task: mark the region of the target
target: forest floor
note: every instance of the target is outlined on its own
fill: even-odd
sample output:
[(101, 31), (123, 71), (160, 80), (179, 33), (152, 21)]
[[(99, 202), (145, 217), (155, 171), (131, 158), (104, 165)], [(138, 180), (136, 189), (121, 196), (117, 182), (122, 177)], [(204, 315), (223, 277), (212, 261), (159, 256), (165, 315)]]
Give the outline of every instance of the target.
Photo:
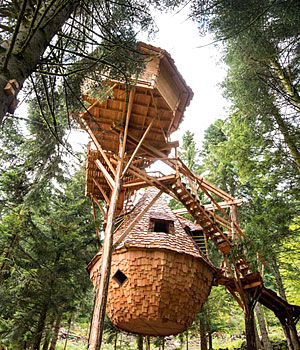
[[(238, 336), (231, 336), (223, 334), (221, 336), (217, 336), (213, 338), (213, 349), (217, 350), (217, 349), (221, 350), (229, 349), (227, 350), (236, 349), (243, 349), (242, 345), (245, 343), (245, 338)], [(189, 341), (188, 347), (185, 341), (183, 342), (182, 347), (178, 338), (172, 337), (168, 337), (165, 343), (165, 350), (200, 350), (200, 343), (199, 339), (191, 338)], [(87, 341), (82, 339), (68, 339), (66, 349), (65, 346), (65, 341), (67, 340), (61, 338), (58, 343), (56, 349), (59, 350), (85, 350), (87, 347)], [(134, 336), (123, 334), (118, 338), (117, 343), (116, 350), (136, 350), (137, 348)], [(272, 343), (273, 345), (273, 349), (286, 349), (285, 341), (282, 339), (282, 335), (279, 333), (273, 333), (271, 336)], [(107, 344), (104, 338), (104, 342), (101, 349), (106, 350), (115, 350), (114, 344)], [(151, 343), (151, 350), (159, 350), (159, 347)]]

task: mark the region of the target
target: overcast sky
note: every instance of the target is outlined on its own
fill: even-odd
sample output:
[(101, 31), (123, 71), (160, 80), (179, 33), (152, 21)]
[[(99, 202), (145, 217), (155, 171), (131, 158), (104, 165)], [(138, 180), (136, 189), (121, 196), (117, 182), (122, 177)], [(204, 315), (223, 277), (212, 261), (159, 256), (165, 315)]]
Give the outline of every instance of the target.
[(200, 47), (213, 41), (210, 36), (204, 37), (200, 36), (195, 22), (186, 19), (186, 15), (182, 12), (173, 15), (167, 14), (156, 14), (156, 21), (159, 31), (154, 40), (150, 41), (152, 45), (161, 47), (169, 52), (174, 60), (179, 71), (189, 86), (193, 89), (194, 95), (190, 105), (186, 111), (184, 121), (180, 126), (180, 130), (172, 135), (173, 140), (180, 140), (186, 130), (194, 131), (196, 143), (200, 145), (203, 139), (204, 130), (217, 119), (225, 117), (228, 104), (222, 96), (221, 89), (217, 86), (224, 79), (226, 72), (224, 66), (220, 64), (221, 53), (212, 45)]

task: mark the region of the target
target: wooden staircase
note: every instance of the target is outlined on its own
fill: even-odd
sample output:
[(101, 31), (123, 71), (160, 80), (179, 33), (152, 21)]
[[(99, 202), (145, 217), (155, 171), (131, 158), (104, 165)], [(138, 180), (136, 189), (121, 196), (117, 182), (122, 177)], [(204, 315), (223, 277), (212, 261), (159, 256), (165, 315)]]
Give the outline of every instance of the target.
[[(249, 262), (245, 259), (245, 252), (231, 254), (236, 242), (233, 238), (235, 234), (239, 239), (243, 239), (242, 231), (222, 209), (220, 205), (209, 192), (211, 191), (214, 195), (219, 196), (224, 200), (233, 203), (237, 200), (224, 196), (224, 192), (190, 172), (185, 166), (181, 167), (176, 166), (177, 179), (175, 182), (169, 183), (168, 188), (176, 199), (182, 203), (186, 210), (194, 219), (197, 224), (201, 226), (202, 231), (196, 231), (192, 237), (200, 249), (207, 252), (207, 247), (205, 244), (205, 238), (211, 239), (217, 245), (223, 256), (224, 260), (222, 264), (222, 268), (218, 270), (216, 278), (216, 285), (220, 284), (224, 285), (237, 301), (241, 307), (245, 310), (245, 291), (250, 295), (252, 299), (251, 303), (259, 302), (274, 312), (283, 324), (287, 324), (292, 321), (296, 324), (300, 317), (300, 307), (296, 305), (290, 305), (274, 292), (264, 287), (262, 278), (260, 273), (251, 271)], [(203, 205), (197, 193), (201, 189), (207, 197), (211, 200), (211, 205)], [(216, 211), (211, 208), (217, 208), (223, 215), (216, 215)], [(198, 186), (197, 191), (194, 183)], [(181, 181), (184, 177), (185, 182)]]
[[(231, 252), (232, 246), (232, 232), (224, 232), (219, 222), (217, 222), (214, 212), (207, 210), (200, 200), (196, 193), (193, 193), (193, 189), (189, 188), (187, 184), (181, 181), (181, 177), (178, 177), (176, 182), (169, 186), (175, 197), (182, 203), (189, 213), (194, 219), (197, 224), (201, 226), (204, 234), (207, 238), (212, 240), (218, 247), (224, 256), (226, 256)], [(241, 275), (243, 277), (250, 273), (250, 266), (242, 255), (235, 260), (234, 265)], [(198, 245), (199, 242), (199, 238), (193, 237), (193, 238)]]

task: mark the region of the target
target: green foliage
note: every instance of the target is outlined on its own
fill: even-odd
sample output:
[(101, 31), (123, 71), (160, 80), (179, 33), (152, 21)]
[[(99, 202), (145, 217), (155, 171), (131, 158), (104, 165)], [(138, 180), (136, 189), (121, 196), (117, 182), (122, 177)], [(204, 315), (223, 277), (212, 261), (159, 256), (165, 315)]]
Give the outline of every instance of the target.
[[(2, 166), (0, 174), (0, 199), (3, 204), (0, 213), (0, 245), (3, 249), (0, 255), (0, 296), (1, 300), (0, 311), (0, 344), (4, 344), (13, 349), (39, 343), (41, 332), (52, 327), (57, 315), (62, 315), (62, 321), (77, 310), (79, 318), (89, 318), (92, 306), (91, 285), (85, 267), (97, 249), (94, 231), (93, 216), (89, 199), (84, 197), (85, 178), (83, 169), (77, 170), (71, 174), (65, 171), (66, 149), (60, 147), (58, 140), (48, 132), (48, 128), (35, 106), (36, 101), (32, 101), (28, 122), (30, 135), (24, 135), (13, 120), (5, 120), (12, 127), (10, 133), (5, 127), (2, 131), (1, 150)], [(64, 137), (65, 129), (63, 123), (59, 129), (60, 137)], [(97, 216), (101, 221), (101, 214), (97, 211)], [(98, 225), (102, 222), (98, 220)]]
[(196, 173), (199, 172), (199, 151), (197, 148), (196, 143), (194, 139), (194, 134), (187, 130), (184, 135), (182, 139), (183, 143), (178, 153), (181, 160), (183, 160), (187, 167), (192, 171)]

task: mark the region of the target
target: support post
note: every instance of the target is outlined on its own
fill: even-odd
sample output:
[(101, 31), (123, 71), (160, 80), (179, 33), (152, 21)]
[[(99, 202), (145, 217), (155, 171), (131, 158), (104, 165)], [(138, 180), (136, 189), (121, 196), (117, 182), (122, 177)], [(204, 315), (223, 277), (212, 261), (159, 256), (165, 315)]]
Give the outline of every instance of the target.
[[(102, 263), (100, 281), (99, 286), (96, 286), (96, 294), (93, 315), (90, 330), (88, 350), (99, 350), (101, 347), (102, 337), (104, 326), (104, 320), (106, 309), (107, 298), (109, 283), (111, 268), (111, 262), (113, 246), (113, 229), (118, 200), (120, 195), (122, 182), (121, 178), (122, 168), (122, 161), (119, 159), (117, 166), (116, 175), (114, 181), (114, 185), (111, 197), (109, 210), (108, 212), (103, 247)], [(123, 144), (123, 136), (121, 133), (120, 138), (120, 149), (119, 154), (121, 155)]]

